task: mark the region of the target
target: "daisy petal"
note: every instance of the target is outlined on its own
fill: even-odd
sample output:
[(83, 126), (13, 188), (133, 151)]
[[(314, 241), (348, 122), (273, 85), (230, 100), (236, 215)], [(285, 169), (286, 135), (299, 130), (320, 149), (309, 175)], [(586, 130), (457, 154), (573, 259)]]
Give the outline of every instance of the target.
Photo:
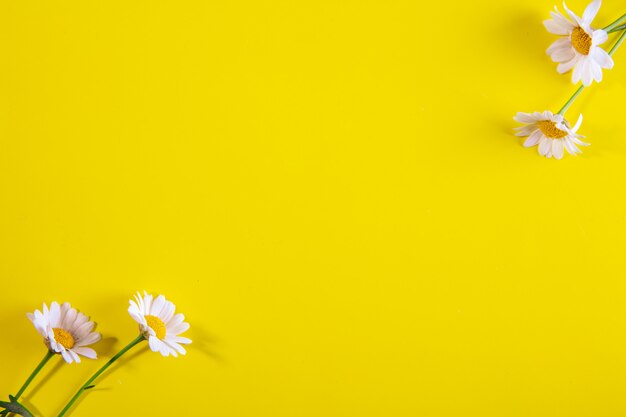
[(614, 62), (612, 58), (604, 49), (600, 48), (592, 48), (591, 55), (594, 60), (603, 68), (608, 69), (613, 69)]
[(580, 149), (579, 149), (575, 146), (571, 140), (568, 139), (564, 141), (565, 147), (569, 154), (574, 155), (581, 153)]
[(555, 158), (558, 160), (562, 159), (564, 151), (563, 140), (559, 139), (556, 139), (552, 141), (552, 152)]
[(157, 337), (153, 336), (152, 336), (148, 338), (148, 341), (150, 349), (154, 352), (158, 352), (160, 349), (161, 342)]
[(547, 156), (547, 155), (551, 148), (551, 139), (549, 139), (544, 136), (545, 137), (542, 137), (539, 144), (538, 151), (542, 156)]
[(530, 147), (534, 146), (538, 144), (543, 135), (540, 130), (536, 130), (532, 135), (528, 137), (528, 139), (524, 142), (524, 146), (526, 147)]
[(567, 7), (565, 2), (563, 2), (563, 6), (566, 12), (573, 22), (577, 24), (579, 26), (583, 26), (583, 22), (584, 23), (581, 18), (580, 18), (575, 14)]
[(577, 132), (581, 125), (583, 121), (583, 116), (584, 115), (580, 114), (578, 119), (575, 125), (574, 126), (571, 130), (573, 133)]
[(97, 359), (97, 354), (95, 350), (91, 348), (83, 347), (76, 347), (72, 348), (72, 352), (73, 351), (79, 355), (86, 357), (90, 359)]
[(537, 117), (528, 113), (518, 112), (514, 118), (514, 120), (518, 122), (519, 123), (533, 123), (537, 121), (538, 121)]
[(582, 19), (586, 24), (590, 25), (593, 20), (596, 16), (601, 6), (601, 0), (596, 0), (594, 1), (588, 5), (583, 14)]
[(597, 30), (595, 30), (592, 37), (593, 45), (600, 45), (607, 41), (608, 40), (608, 36), (607, 32), (601, 29)]
[(563, 74), (569, 71), (578, 63), (579, 58), (576, 54), (570, 61), (558, 63), (560, 64), (557, 67), (557, 72), (561, 74)]

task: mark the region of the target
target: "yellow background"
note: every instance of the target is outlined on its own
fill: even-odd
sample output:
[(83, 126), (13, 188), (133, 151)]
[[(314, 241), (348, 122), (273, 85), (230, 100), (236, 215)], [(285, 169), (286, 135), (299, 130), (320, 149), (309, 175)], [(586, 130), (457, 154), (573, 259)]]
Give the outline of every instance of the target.
[[(47, 301), (68, 301), (97, 321), (105, 340), (97, 345), (101, 358), (78, 365), (49, 365), (24, 397), (43, 416), (54, 416), (81, 382), (138, 333), (126, 311), (128, 299), (137, 289), (166, 294), (189, 319), (193, 342), (186, 357), (174, 359), (143, 351), (106, 376), (80, 403), (71, 416), (194, 415), (229, 417), (450, 416), (614, 416), (626, 413), (626, 196), (623, 191), (626, 178), (626, 49), (615, 54), (616, 65), (602, 83), (585, 92), (568, 113), (570, 119), (586, 114), (581, 131), (592, 145), (580, 156), (557, 161), (543, 158), (512, 135), (516, 111), (557, 110), (575, 89), (544, 53), (554, 39), (541, 25), (554, 3), (541, 0), (427, 1), (159, 1), (5, 1), (0, 4), (0, 254), (1, 396), (15, 392), (45, 352), (41, 339), (24, 315)], [(595, 23), (602, 28), (626, 11), (617, 1), (606, 1)], [(568, 5), (581, 15), (586, 1), (571, 0)]]

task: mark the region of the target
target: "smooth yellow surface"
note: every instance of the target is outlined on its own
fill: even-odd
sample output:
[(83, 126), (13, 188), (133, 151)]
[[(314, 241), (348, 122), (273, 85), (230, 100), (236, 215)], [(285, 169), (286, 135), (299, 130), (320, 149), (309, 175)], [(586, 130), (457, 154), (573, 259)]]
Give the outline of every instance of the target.
[[(557, 110), (575, 89), (544, 53), (554, 38), (541, 25), (554, 3), (541, 0), (427, 1), (275, 1), (60, 1), (5, 1), (0, 4), (0, 273), (2, 300), (0, 304), (0, 396), (15, 392), (45, 352), (41, 339), (24, 315), (48, 301), (68, 301), (96, 320), (105, 339), (96, 346), (101, 358), (70, 367), (53, 361), (24, 397), (39, 415), (54, 417), (79, 384), (138, 333), (126, 311), (128, 299), (137, 289), (166, 294), (188, 318), (193, 342), (186, 357), (173, 360), (145, 350), (105, 376), (72, 413), (72, 417), (189, 415), (231, 417), (459, 416), (494, 417), (616, 416), (626, 414), (626, 192), (626, 47), (615, 55), (616, 65), (602, 83), (585, 92), (568, 113), (570, 119), (586, 114), (581, 131), (592, 145), (581, 156), (547, 161), (512, 135), (516, 111)], [(606, 0), (595, 23), (601, 28), (626, 11), (620, 2)], [(567, 4), (580, 15), (587, 2), (572, 0)]]

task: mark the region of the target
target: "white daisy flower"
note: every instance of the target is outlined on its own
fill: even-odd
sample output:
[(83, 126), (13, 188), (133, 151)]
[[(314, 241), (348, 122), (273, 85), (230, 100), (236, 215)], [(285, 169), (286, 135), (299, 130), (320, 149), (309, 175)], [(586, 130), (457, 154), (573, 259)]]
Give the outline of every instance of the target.
[(597, 46), (604, 43), (608, 38), (607, 32), (601, 29), (595, 30), (590, 26), (601, 5), (601, 0), (596, 0), (588, 5), (581, 18), (568, 9), (564, 2), (564, 8), (570, 19), (565, 16), (555, 7), (555, 12), (550, 12), (552, 19), (544, 21), (544, 25), (550, 33), (565, 36), (552, 44), (547, 51), (553, 61), (558, 62), (557, 71), (562, 74), (568, 72), (573, 68), (572, 82), (577, 83), (582, 80), (583, 86), (589, 86), (594, 80), (598, 82), (602, 81), (602, 69), (612, 69), (613, 61), (610, 55), (603, 49)]
[(514, 120), (525, 125), (517, 128), (516, 136), (529, 137), (524, 143), (524, 147), (531, 147), (538, 144), (538, 151), (543, 156), (561, 159), (564, 154), (564, 149), (568, 151), (572, 156), (582, 152), (576, 145), (586, 146), (590, 145), (581, 141), (582, 136), (576, 133), (582, 123), (582, 113), (573, 128), (570, 128), (568, 123), (561, 114), (554, 114), (549, 111), (542, 112), (526, 113), (519, 112), (514, 118)]
[(33, 313), (28, 313), (27, 316), (31, 321), (36, 329), (44, 338), (44, 342), (50, 351), (61, 355), (67, 363), (81, 363), (79, 355), (92, 359), (96, 359), (97, 355), (95, 351), (87, 346), (97, 342), (101, 339), (101, 334), (93, 331), (95, 324), (85, 315), (79, 312), (67, 302), (60, 305), (56, 302), (52, 302), (50, 309), (43, 303), (43, 312), (37, 310)]
[(183, 314), (175, 314), (175, 305), (171, 302), (166, 300), (164, 296), (160, 295), (154, 299), (152, 295), (144, 291), (143, 297), (139, 292), (135, 297), (135, 300), (130, 300), (130, 305), (128, 311), (131, 316), (139, 325), (140, 331), (148, 341), (151, 350), (155, 352), (159, 352), (164, 356), (172, 355), (176, 358), (179, 353), (183, 355), (187, 352), (181, 344), (188, 344), (192, 342), (190, 339), (178, 336), (189, 329), (189, 324), (183, 321), (185, 318)]

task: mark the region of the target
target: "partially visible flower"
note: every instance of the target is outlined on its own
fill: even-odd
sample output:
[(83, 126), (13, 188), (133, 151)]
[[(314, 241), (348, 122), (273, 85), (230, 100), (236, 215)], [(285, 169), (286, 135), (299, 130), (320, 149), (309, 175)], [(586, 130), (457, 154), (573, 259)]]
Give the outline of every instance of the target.
[(31, 321), (36, 329), (44, 338), (44, 342), (50, 351), (56, 353), (61, 354), (67, 363), (75, 362), (80, 363), (79, 355), (92, 359), (96, 359), (97, 355), (95, 351), (87, 346), (97, 342), (101, 339), (100, 333), (92, 332), (96, 324), (88, 319), (90, 318), (79, 312), (68, 303), (63, 303), (60, 307), (57, 302), (51, 302), (50, 310), (44, 302), (43, 307), (43, 312), (37, 310), (33, 313), (28, 313), (27, 316)]
[(514, 120), (525, 125), (517, 128), (516, 136), (525, 137), (529, 137), (524, 143), (524, 147), (531, 147), (538, 144), (538, 151), (543, 156), (561, 159), (564, 154), (564, 149), (568, 151), (572, 156), (582, 152), (576, 145), (586, 146), (590, 145), (578, 139), (584, 137), (576, 133), (583, 120), (582, 113), (574, 127), (570, 128), (569, 123), (559, 114), (554, 114), (548, 110), (543, 112), (525, 113), (519, 112), (514, 118)]
[(583, 86), (589, 86), (594, 80), (598, 82), (602, 81), (602, 69), (612, 69), (613, 61), (610, 55), (603, 49), (597, 46), (604, 43), (608, 38), (607, 32), (601, 29), (595, 30), (590, 26), (601, 5), (601, 0), (595, 0), (587, 6), (581, 18), (576, 15), (563, 4), (565, 10), (570, 19), (565, 16), (555, 7), (555, 12), (550, 12), (552, 19), (544, 21), (544, 25), (550, 33), (565, 36), (552, 44), (547, 51), (553, 61), (558, 62), (557, 71), (562, 74), (568, 72), (573, 68), (572, 82), (577, 83), (582, 80)]
[(189, 329), (189, 324), (183, 321), (185, 318), (183, 314), (175, 314), (175, 305), (166, 299), (162, 294), (155, 298), (150, 294), (144, 291), (143, 297), (138, 291), (134, 301), (130, 299), (130, 304), (128, 311), (131, 316), (139, 325), (140, 331), (148, 341), (151, 350), (155, 352), (159, 352), (166, 357), (170, 355), (177, 357), (179, 353), (183, 355), (187, 352), (181, 344), (188, 344), (192, 342), (190, 339), (178, 336)]

